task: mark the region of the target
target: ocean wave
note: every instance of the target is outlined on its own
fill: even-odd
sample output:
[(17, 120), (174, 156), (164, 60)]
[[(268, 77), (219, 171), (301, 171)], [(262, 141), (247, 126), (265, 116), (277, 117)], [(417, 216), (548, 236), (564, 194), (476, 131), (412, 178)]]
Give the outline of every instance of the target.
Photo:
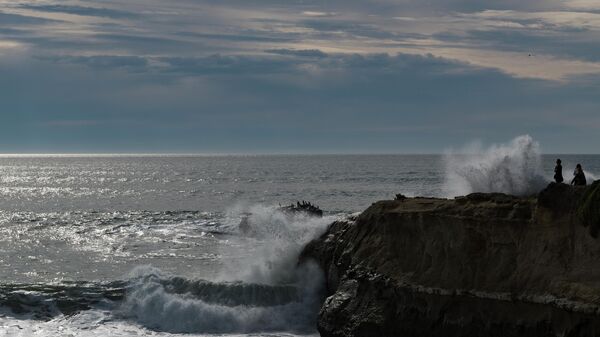
[(166, 277), (158, 270), (148, 267), (140, 267), (133, 273), (138, 275), (132, 280), (125, 299), (118, 309), (118, 316), (135, 321), (150, 329), (178, 333), (242, 333), (274, 331), (314, 332), (317, 312), (322, 299), (321, 291), (317, 285), (323, 282), (320, 270), (314, 264), (301, 267), (304, 273), (312, 274), (317, 284), (309, 286), (301, 283), (290, 285), (274, 285), (220, 282), (214, 283), (206, 281), (192, 281), (176, 277)]
[(228, 261), (213, 282), (203, 281), (192, 281), (177, 277), (167, 277), (159, 270), (149, 267), (138, 267), (132, 274), (133, 283), (121, 308), (122, 314), (149, 328), (160, 331), (194, 333), (249, 333), (271, 331), (285, 331), (299, 333), (315, 332), (317, 314), (324, 297), (324, 283), (323, 273), (317, 265), (309, 262), (299, 266), (298, 257), (303, 246), (309, 241), (322, 233), (335, 217), (290, 216), (273, 207), (253, 205), (246, 207), (241, 206), (230, 210), (227, 219), (240, 219), (239, 214), (249, 214), (253, 234), (251, 238), (240, 236), (239, 240), (252, 240), (254, 249), (251, 253)]
[[(241, 327), (241, 320), (237, 329), (229, 330), (224, 328), (218, 329), (201, 318), (193, 319), (192, 313), (202, 311), (212, 319), (222, 320), (221, 325), (227, 325), (226, 320), (229, 314), (239, 313), (239, 317), (250, 315), (255, 324), (254, 330), (259, 328), (259, 316), (265, 318), (268, 311), (287, 310), (297, 314), (306, 303), (302, 290), (293, 285), (284, 285), (276, 286), (238, 282), (212, 282), (204, 280), (190, 280), (180, 277), (168, 277), (152, 268), (143, 268), (144, 276), (138, 276), (126, 281), (100, 282), (66, 282), (51, 284), (0, 284), (0, 306), (5, 315), (21, 318), (47, 321), (57, 317), (74, 315), (87, 310), (98, 309), (115, 311), (116, 317), (131, 318), (150, 328), (178, 332), (245, 331), (247, 327)], [(162, 322), (167, 316), (169, 323)], [(188, 303), (182, 308), (181, 303)]]
[(295, 285), (271, 285), (244, 283), (240, 281), (236, 282), (211, 282), (203, 280), (190, 280), (180, 277), (174, 277), (165, 282), (160, 282), (167, 293), (174, 294), (185, 294), (201, 300), (207, 303), (217, 304), (227, 306), (237, 306), (241, 305), (250, 306), (271, 306), (287, 304), (301, 301), (301, 291)]

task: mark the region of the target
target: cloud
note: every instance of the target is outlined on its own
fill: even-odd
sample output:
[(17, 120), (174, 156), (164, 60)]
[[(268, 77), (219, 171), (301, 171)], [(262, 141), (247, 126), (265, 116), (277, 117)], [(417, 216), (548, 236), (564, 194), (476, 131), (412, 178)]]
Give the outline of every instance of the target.
[(404, 54), (391, 55), (383, 53), (379, 54), (328, 54), (316, 49), (312, 50), (295, 50), (281, 49), (279, 50), (267, 50), (265, 55), (227, 55), (215, 54), (203, 57), (147, 57), (111, 55), (76, 56), (63, 55), (39, 56), (40, 60), (63, 64), (76, 64), (99, 70), (108, 69), (121, 69), (139, 71), (145, 70), (152, 73), (175, 74), (185, 77), (211, 75), (243, 75), (257, 76), (279, 74), (303, 74), (311, 76), (315, 74), (334, 73), (359, 73), (363, 70), (374, 73), (391, 74), (398, 72), (412, 73), (412, 67), (425, 75), (424, 68), (431, 72), (438, 71), (438, 75), (442, 75), (447, 71), (454, 73), (462, 73), (488, 71), (483, 68), (475, 67), (462, 63), (429, 55), (422, 56), (418, 55)]
[(222, 74), (241, 75), (248, 74), (259, 75), (279, 73), (289, 71), (298, 63), (296, 62), (289, 62), (280, 58), (243, 55), (224, 55), (217, 54), (204, 57), (166, 57), (158, 58), (157, 60), (166, 64), (165, 71), (187, 75), (205, 75)]
[(544, 24), (543, 28), (548, 28), (552, 29), (557, 28), (563, 28), (573, 29), (577, 32), (583, 29), (600, 29), (600, 13), (575, 11), (564, 10), (558, 11), (521, 12), (513, 10), (485, 10), (479, 12), (462, 15), (465, 17), (472, 17), (489, 19), (502, 20), (538, 22)]
[[(581, 123), (596, 113), (594, 103), (598, 97), (593, 85), (575, 81), (571, 84), (549, 85), (543, 81), (516, 79), (497, 71), (432, 56), (374, 54), (364, 55), (328, 54), (324, 57), (314, 58), (292, 55), (218, 55), (190, 58), (152, 58), (141, 60), (107, 55), (75, 58), (27, 60), (17, 57), (13, 63), (0, 62), (0, 84), (4, 109), (18, 114), (0, 116), (0, 141), (10, 147), (16, 132), (31, 140), (34, 147), (43, 144), (61, 149), (77, 144), (79, 150), (109, 150), (115, 147), (132, 151), (143, 149), (193, 151), (286, 151), (341, 151), (348, 148), (379, 152), (411, 152), (434, 151), (451, 143), (460, 144), (474, 137), (501, 140), (509, 133), (528, 131), (544, 141), (553, 139), (548, 132), (559, 127), (563, 118), (571, 122), (562, 127), (562, 135), (576, 134), (584, 140), (597, 131)], [(129, 68), (139, 66), (150, 70), (132, 73)], [(600, 83), (600, 79), (586, 79), (595, 83)]]
[(490, 50), (494, 50), (500, 48), (505, 51), (519, 52), (533, 57), (546, 56), (553, 56), (558, 58), (596, 62), (600, 62), (600, 45), (588, 42), (594, 38), (594, 35), (582, 34), (585, 38), (581, 39), (569, 39), (569, 32), (556, 31), (550, 32), (533, 30), (505, 28), (507, 29), (483, 30), (471, 30), (459, 35), (445, 33), (436, 35), (436, 38), (444, 41), (463, 42), (468, 41), (473, 44)]
[(288, 49), (267, 49), (269, 50), (265, 50), (265, 52), (273, 54), (284, 55), (288, 55), (304, 57), (313, 57), (320, 58), (325, 57), (328, 55), (327, 54), (320, 50), (316, 49), (306, 49), (302, 50)]
[(50, 56), (38, 57), (43, 60), (48, 60), (59, 63), (81, 64), (96, 69), (104, 69), (125, 68), (131, 70), (139, 70), (147, 67), (149, 61), (145, 58), (134, 56), (97, 55), (92, 56)]
[(100, 33), (93, 36), (99, 40), (109, 41), (115, 43), (121, 43), (129, 45), (133, 48), (149, 48), (153, 50), (156, 50), (158, 46), (165, 47), (176, 47), (185, 44), (183, 41), (173, 38), (158, 36), (149, 36), (120, 33)]
[(337, 15), (337, 14), (333, 12), (329, 12), (311, 11), (303, 11), (302, 14), (306, 16), (313, 17), (332, 17)]
[(0, 116), (0, 143), (18, 147), (20, 138), (57, 147), (78, 146), (96, 149), (103, 144), (120, 148), (149, 147), (186, 150), (321, 149), (326, 143), (330, 150), (357, 149), (380, 151), (436, 151), (451, 142), (460, 144), (474, 137), (501, 140), (526, 132), (557, 149), (566, 149), (577, 144), (552, 140), (559, 131), (567, 139), (580, 139), (589, 152), (597, 146), (594, 123), (600, 98), (600, 60), (596, 41), (600, 38), (600, 17), (591, 1), (580, 0), (490, 1), (458, 0), (409, 1), (405, 0), (312, 0), (296, 1), (266, 0), (255, 3), (239, 0), (182, 0), (109, 3), (96, 0), (77, 2), (24, 0), (19, 4), (0, 3), (0, 95), (5, 113)]
[(600, 4), (595, 0), (567, 0), (569, 1), (565, 1), (565, 5), (571, 8), (577, 9), (579, 10), (596, 11), (600, 11)]
[(405, 35), (401, 33), (396, 34), (385, 29), (374, 25), (370, 23), (363, 23), (352, 20), (323, 20), (307, 19), (299, 22), (299, 25), (313, 30), (322, 34), (336, 34), (339, 38), (339, 33), (344, 33), (351, 36), (378, 38), (390, 38)]
[(281, 36), (282, 34), (275, 36), (268, 36), (269, 32), (245, 30), (234, 34), (216, 34), (192, 32), (185, 31), (176, 33), (178, 34), (176, 35), (196, 38), (219, 41), (256, 42), (270, 42), (274, 43), (291, 42), (299, 40), (296, 35)]
[(137, 13), (100, 7), (89, 7), (70, 5), (56, 5), (58, 4), (50, 5), (28, 4), (22, 4), (18, 7), (37, 11), (55, 13), (62, 13), (79, 15), (84, 16), (92, 16), (112, 18), (129, 18), (138, 17)]
[(55, 20), (43, 18), (29, 16), (23, 15), (18, 14), (6, 13), (0, 11), (0, 25), (41, 25), (43, 24), (59, 22), (59, 20)]

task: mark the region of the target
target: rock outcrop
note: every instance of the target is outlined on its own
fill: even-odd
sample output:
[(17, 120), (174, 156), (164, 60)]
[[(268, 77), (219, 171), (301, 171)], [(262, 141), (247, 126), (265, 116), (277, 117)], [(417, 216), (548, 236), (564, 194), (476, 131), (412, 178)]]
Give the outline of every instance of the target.
[(301, 259), (314, 259), (325, 269), (328, 295), (319, 314), (318, 329), (322, 336), (394, 336), (427, 337), (596, 336), (600, 336), (600, 239), (595, 238), (597, 232), (594, 215), (600, 208), (600, 204), (588, 204), (598, 199), (599, 184), (586, 188), (576, 188), (562, 184), (551, 184), (536, 197), (515, 197), (502, 194), (473, 194), (452, 200), (427, 198), (403, 198), (375, 203), (354, 220), (333, 223), (324, 235), (306, 246)]

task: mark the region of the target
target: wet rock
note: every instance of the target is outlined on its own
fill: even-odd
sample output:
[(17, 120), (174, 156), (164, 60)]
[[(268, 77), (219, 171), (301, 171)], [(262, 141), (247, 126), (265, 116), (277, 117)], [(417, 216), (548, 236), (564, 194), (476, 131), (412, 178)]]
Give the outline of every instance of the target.
[(303, 201), (301, 202), (299, 201), (295, 204), (291, 204), (288, 206), (283, 206), (278, 209), (284, 213), (291, 214), (303, 214), (311, 216), (322, 217), (324, 212), (317, 206), (309, 202)]

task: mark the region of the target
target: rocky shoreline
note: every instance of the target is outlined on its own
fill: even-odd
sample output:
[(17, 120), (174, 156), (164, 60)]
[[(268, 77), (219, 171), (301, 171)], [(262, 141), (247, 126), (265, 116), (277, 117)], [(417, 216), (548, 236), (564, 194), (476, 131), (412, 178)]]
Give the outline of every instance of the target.
[(517, 197), (501, 194), (473, 194), (451, 200), (430, 198), (403, 198), (375, 203), (355, 219), (333, 223), (324, 235), (308, 244), (301, 255), (302, 260), (316, 260), (325, 271), (327, 283), (327, 297), (319, 313), (318, 328), (322, 336), (408, 336), (412, 337), (553, 336), (600, 336), (600, 243), (595, 216), (600, 204), (595, 204), (600, 190), (599, 184), (584, 188), (576, 188), (563, 184), (551, 184), (537, 196)]

